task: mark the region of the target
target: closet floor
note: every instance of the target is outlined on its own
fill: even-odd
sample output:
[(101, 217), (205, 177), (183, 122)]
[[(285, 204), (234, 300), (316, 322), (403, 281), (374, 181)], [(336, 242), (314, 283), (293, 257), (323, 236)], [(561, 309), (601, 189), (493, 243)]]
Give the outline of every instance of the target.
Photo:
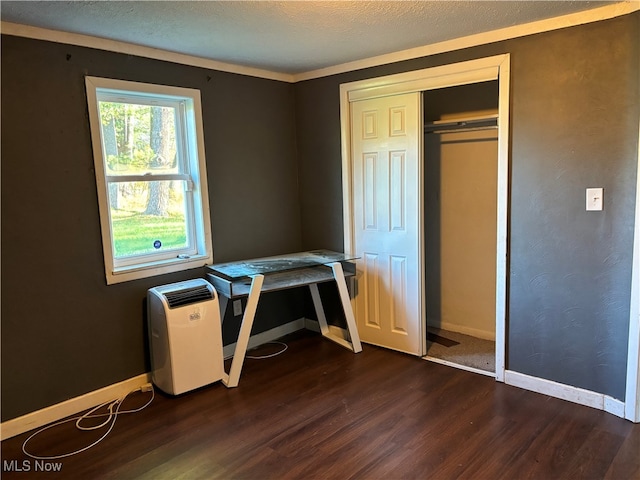
[(431, 357), (457, 364), (489, 372), (495, 372), (495, 342), (478, 338), (455, 332), (429, 327), (427, 341), (427, 357)]

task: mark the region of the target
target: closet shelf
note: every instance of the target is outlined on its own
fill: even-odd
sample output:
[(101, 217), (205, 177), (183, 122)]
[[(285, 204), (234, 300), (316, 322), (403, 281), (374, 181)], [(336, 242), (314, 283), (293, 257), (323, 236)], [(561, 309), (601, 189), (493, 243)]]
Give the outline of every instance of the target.
[(436, 121), (424, 124), (424, 133), (448, 133), (456, 131), (469, 130), (480, 130), (497, 128), (498, 115), (488, 115), (488, 116), (464, 118), (462, 119)]

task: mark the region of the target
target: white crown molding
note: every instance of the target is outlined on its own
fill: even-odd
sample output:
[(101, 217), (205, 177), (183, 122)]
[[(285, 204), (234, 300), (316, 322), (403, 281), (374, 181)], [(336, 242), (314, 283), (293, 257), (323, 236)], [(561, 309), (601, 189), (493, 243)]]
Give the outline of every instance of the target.
[(143, 57), (214, 70), (292, 83), (293, 75), (218, 61), (134, 44), (86, 35), (47, 29), (2, 21), (0, 25), (0, 32), (4, 34), (91, 48)]
[(613, 18), (629, 14), (640, 10), (640, 0), (630, 0), (576, 13), (505, 28), (387, 54), (297, 74), (289, 74), (233, 64), (134, 44), (85, 35), (41, 28), (7, 22), (0, 22), (0, 32), (4, 34), (92, 48), (150, 58), (209, 69), (286, 82), (293, 83), (406, 60), (487, 44), (510, 39)]
[(624, 3), (618, 3), (580, 12), (514, 26), (458, 38), (446, 41), (387, 54), (293, 75), (293, 83), (378, 66), (458, 50), (545, 32), (609, 19), (629, 14), (640, 10), (640, 0), (632, 0)]

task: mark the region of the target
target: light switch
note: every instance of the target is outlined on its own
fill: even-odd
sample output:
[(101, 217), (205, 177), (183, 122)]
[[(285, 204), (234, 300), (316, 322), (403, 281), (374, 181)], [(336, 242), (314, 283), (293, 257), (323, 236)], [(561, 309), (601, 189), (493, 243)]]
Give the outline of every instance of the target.
[(599, 211), (603, 210), (603, 188), (586, 188), (586, 211)]

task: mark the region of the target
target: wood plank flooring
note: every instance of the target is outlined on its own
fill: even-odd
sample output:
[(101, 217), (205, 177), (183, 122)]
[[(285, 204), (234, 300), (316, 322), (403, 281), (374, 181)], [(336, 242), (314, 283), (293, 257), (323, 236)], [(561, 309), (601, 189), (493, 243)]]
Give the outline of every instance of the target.
[[(310, 331), (286, 337), (290, 349), (271, 359), (246, 360), (238, 389), (227, 389), (219, 383), (176, 398), (157, 393), (154, 402), (142, 412), (120, 416), (111, 434), (97, 446), (73, 457), (37, 463), (23, 454), (20, 448), (28, 433), (2, 442), (3, 479), (63, 478), (74, 479), (452, 479), (640, 479), (640, 426), (600, 411), (497, 383), (490, 378), (367, 345), (357, 356)], [(80, 433), (71, 424), (48, 430), (29, 444), (30, 451), (45, 456), (87, 446), (99, 433)], [(123, 408), (132, 408), (145, 402), (145, 394), (132, 395)], [(59, 462), (61, 472), (34, 471)], [(28, 466), (30, 471), (15, 472), (16, 467)]]

